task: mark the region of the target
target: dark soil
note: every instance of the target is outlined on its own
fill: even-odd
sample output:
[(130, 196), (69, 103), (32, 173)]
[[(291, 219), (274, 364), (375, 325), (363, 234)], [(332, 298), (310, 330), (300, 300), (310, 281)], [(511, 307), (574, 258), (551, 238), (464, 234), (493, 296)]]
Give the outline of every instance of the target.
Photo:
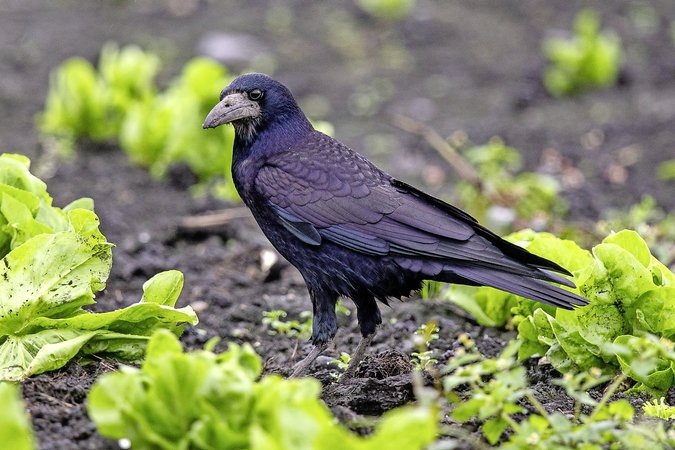
[[(223, 226), (196, 233), (178, 227), (181, 218), (231, 206), (213, 199), (195, 199), (185, 190), (191, 176), (179, 169), (165, 182), (152, 180), (144, 170), (129, 165), (125, 156), (113, 146), (86, 145), (71, 161), (57, 163), (39, 147), (33, 117), (42, 107), (47, 90), (49, 71), (68, 56), (81, 56), (94, 61), (103, 42), (135, 43), (160, 54), (164, 63), (163, 81), (175, 75), (182, 64), (208, 47), (203, 39), (213, 32), (247, 35), (227, 61), (234, 73), (249, 67), (272, 72), (290, 87), (312, 117), (332, 121), (338, 138), (367, 154), (397, 177), (423, 186), (429, 170), (441, 168), (442, 178), (426, 189), (449, 196), (455, 176), (432, 149), (416, 138), (390, 126), (389, 115), (399, 113), (414, 117), (446, 135), (462, 130), (479, 143), (497, 134), (522, 151), (528, 169), (545, 168), (557, 176), (573, 169), (577, 183), (566, 183), (564, 194), (572, 206), (571, 220), (594, 220), (605, 208), (629, 206), (648, 192), (667, 210), (675, 209), (672, 187), (658, 182), (653, 172), (657, 163), (675, 157), (675, 49), (669, 33), (675, 12), (670, 0), (650, 2), (589, 2), (601, 11), (605, 24), (618, 32), (626, 47), (626, 63), (619, 87), (560, 101), (549, 97), (541, 85), (541, 39), (553, 30), (569, 29), (575, 12), (587, 2), (517, 0), (464, 2), (420, 0), (413, 15), (397, 25), (376, 21), (365, 15), (351, 2), (286, 1), (168, 2), (148, 0), (111, 2), (12, 0), (0, 2), (0, 99), (2, 150), (28, 154), (59, 206), (85, 195), (94, 198), (105, 236), (116, 245), (112, 275), (95, 308), (108, 311), (138, 301), (143, 282), (159, 271), (175, 268), (186, 274), (180, 305), (193, 305), (201, 320), (198, 326), (187, 328), (182, 341), (192, 349), (216, 335), (226, 341), (251, 342), (266, 363), (266, 371), (282, 373), (309, 350), (308, 342), (270, 335), (261, 322), (263, 310), (284, 309), (294, 319), (311, 304), (299, 273), (282, 260), (266, 271), (261, 264), (261, 253), (272, 249), (249, 216), (235, 219)], [(494, 357), (514, 334), (478, 326), (448, 303), (412, 299), (383, 308), (385, 325), (375, 338), (369, 358), (356, 378), (342, 385), (332, 384), (337, 371), (321, 357), (310, 371), (325, 384), (324, 398), (341, 419), (351, 423), (360, 414), (377, 414), (413, 399), (410, 368), (403, 364), (414, 348), (411, 336), (420, 325), (433, 318), (440, 326), (440, 339), (432, 343), (440, 362), (451, 356), (460, 332), (469, 334), (482, 352)], [(22, 385), (41, 449), (117, 449), (117, 444), (98, 435), (85, 413), (86, 392), (99, 374), (117, 366), (107, 359), (82, 366), (74, 362), (58, 371), (33, 377)], [(549, 367), (532, 364), (528, 372), (543, 404), (552, 410), (570, 411), (571, 405), (549, 381), (556, 374)], [(328, 358), (354, 350), (359, 337), (354, 316), (341, 316), (341, 328)]]

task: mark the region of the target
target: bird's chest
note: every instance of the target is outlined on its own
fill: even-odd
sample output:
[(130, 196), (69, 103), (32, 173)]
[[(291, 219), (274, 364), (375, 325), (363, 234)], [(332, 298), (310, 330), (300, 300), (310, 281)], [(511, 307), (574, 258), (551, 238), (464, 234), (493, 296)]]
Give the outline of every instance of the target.
[(255, 179), (261, 164), (252, 159), (247, 158), (232, 162), (232, 175), (234, 184), (240, 196), (247, 205), (247, 206), (252, 207), (249, 203), (252, 198), (255, 194)]
[(285, 235), (284, 230), (279, 228), (278, 222), (267, 204), (267, 200), (260, 195), (256, 188), (255, 181), (261, 165), (259, 162), (253, 159), (240, 159), (233, 162), (232, 171), (233, 180), (236, 188), (241, 198), (250, 210), (264, 233), (268, 238), (276, 247), (283, 246), (283, 241), (289, 237)]

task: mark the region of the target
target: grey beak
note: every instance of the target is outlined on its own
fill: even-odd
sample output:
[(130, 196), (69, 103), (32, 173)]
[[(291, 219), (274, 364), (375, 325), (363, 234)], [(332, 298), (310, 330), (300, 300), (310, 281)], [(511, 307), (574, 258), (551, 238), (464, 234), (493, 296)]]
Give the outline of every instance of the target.
[(217, 127), (224, 124), (230, 123), (237, 120), (248, 118), (257, 118), (260, 114), (260, 106), (255, 102), (251, 100), (243, 93), (234, 93), (226, 96), (217, 104), (213, 108), (207, 116), (203, 124), (204, 129)]

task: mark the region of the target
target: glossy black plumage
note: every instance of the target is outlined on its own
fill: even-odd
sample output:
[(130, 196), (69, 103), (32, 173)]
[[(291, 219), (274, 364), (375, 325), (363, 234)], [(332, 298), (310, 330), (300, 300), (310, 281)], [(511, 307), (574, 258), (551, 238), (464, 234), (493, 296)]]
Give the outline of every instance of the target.
[[(236, 132), (232, 171), (236, 187), (265, 234), (280, 253), (299, 269), (307, 284), (313, 304), (314, 318), (313, 343), (323, 346), (336, 332), (335, 303), (340, 295), (355, 301), (361, 333), (365, 336), (372, 334), (381, 320), (376, 299), (386, 303), (388, 297), (402, 297), (419, 288), (422, 281), (427, 279), (474, 285), (487, 285), (566, 309), (586, 304), (587, 300), (548, 282), (574, 286), (571, 281), (553, 272), (570, 275), (565, 269), (500, 238), (479, 224), (465, 212), (391, 177), (342, 143), (313, 129), (288, 90), (281, 84), (262, 74), (250, 74), (239, 77), (223, 91), (220, 102), (205, 120), (204, 128), (232, 122)], [(245, 118), (241, 108), (251, 112)]]

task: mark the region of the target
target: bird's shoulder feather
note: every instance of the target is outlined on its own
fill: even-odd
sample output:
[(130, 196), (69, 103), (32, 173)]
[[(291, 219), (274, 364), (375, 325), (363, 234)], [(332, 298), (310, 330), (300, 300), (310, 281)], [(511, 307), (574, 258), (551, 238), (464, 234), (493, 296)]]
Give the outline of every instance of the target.
[(300, 143), (296, 147), (269, 159), (259, 172), (256, 179), (256, 189), (268, 202), (286, 228), (306, 243), (317, 245), (324, 239), (365, 253), (386, 254), (394, 251), (405, 254), (417, 253), (423, 245), (429, 252), (443, 239), (468, 240), (475, 232), (464, 216), (450, 214), (437, 206), (411, 193), (405, 184), (398, 182), (380, 170), (363, 157), (337, 141), (324, 135), (316, 134)]
[(366, 159), (338, 141), (316, 131), (288, 150), (268, 158), (265, 164), (258, 172), (255, 182), (258, 191), (278, 208), (288, 209), (302, 215), (302, 211), (314, 210), (318, 215), (312, 223), (319, 226), (327, 226), (332, 224), (353, 221), (365, 223), (377, 221), (382, 215), (394, 211), (400, 203), (396, 190), (391, 185), (391, 177), (380, 170)]

